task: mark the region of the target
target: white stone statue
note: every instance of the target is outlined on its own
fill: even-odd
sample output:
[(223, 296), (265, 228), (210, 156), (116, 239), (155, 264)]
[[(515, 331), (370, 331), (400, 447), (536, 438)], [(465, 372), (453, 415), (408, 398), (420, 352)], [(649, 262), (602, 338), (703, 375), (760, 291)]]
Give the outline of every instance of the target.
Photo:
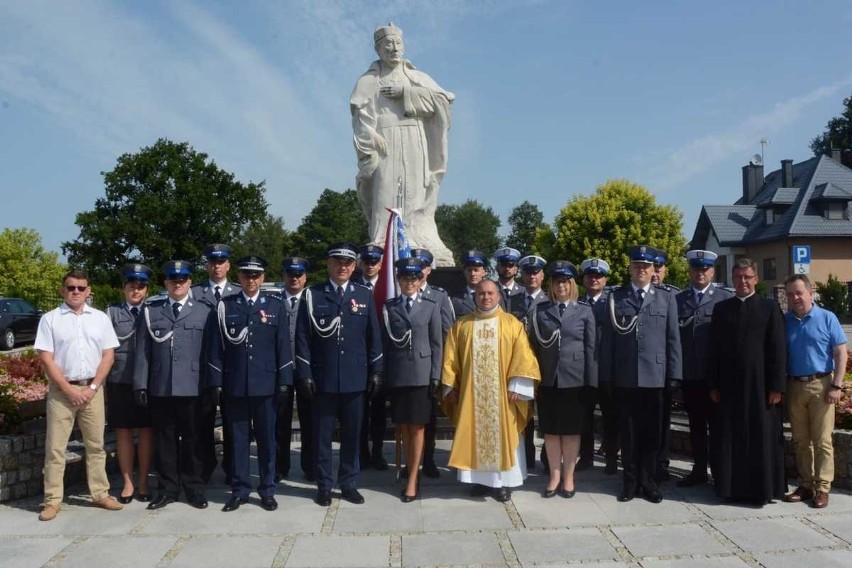
[(438, 193), (447, 165), (447, 134), (451, 123), (450, 106), (455, 94), (441, 88), (433, 79), (403, 58), (404, 48), (401, 29), (391, 23), (374, 31), (375, 49), (379, 57), (358, 80), (350, 98), (355, 147), (358, 159), (357, 192), (369, 225), (369, 233), (372, 244), (384, 245), (388, 213), (385, 208), (400, 207), (411, 246), (427, 248), (432, 252), (437, 266), (453, 266), (452, 252), (440, 240), (434, 218)]

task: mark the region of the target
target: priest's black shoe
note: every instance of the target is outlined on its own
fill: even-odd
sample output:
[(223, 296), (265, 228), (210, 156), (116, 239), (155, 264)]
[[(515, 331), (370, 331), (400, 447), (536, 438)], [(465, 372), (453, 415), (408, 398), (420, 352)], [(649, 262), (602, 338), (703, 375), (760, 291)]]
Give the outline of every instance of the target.
[(326, 507), (331, 505), (331, 492), (326, 490), (318, 490), (317, 495), (315, 501), (318, 505)]
[(225, 504), (222, 509), (223, 512), (229, 512), (237, 510), (241, 505), (247, 503), (248, 499), (241, 498), (236, 496), (232, 496)]
[(503, 503), (507, 502), (511, 500), (511, 490), (507, 487), (503, 486), (498, 489), (494, 489), (494, 497), (496, 501)]
[(582, 471), (591, 468), (594, 464), (593, 459), (586, 458), (582, 458), (575, 464), (575, 471)]
[(480, 484), (474, 484), (470, 491), (470, 495), (476, 497), (481, 497), (487, 495), (491, 491), (490, 487)]
[(643, 489), (643, 495), (644, 499), (652, 503), (659, 504), (663, 499), (662, 494), (656, 489)]
[(208, 506), (208, 501), (204, 495), (195, 495), (189, 499), (188, 503), (193, 507), (199, 509), (206, 509)]
[(435, 479), (440, 477), (440, 471), (434, 463), (424, 463), (422, 470), (423, 474), (424, 475), (429, 478)]
[(342, 498), (347, 501), (354, 504), (363, 504), (365, 500), (358, 490), (354, 488), (349, 488), (343, 489), (341, 491)]
[(154, 500), (149, 503), (147, 507), (148, 510), (156, 510), (162, 508), (177, 501), (175, 498), (162, 494)]
[(702, 475), (699, 473), (693, 472), (676, 482), (677, 487), (690, 487), (707, 483), (708, 478), (706, 474)]
[(383, 471), (388, 469), (388, 463), (385, 459), (381, 453), (374, 453), (372, 457), (372, 466), (377, 470)]
[(269, 511), (275, 511), (278, 507), (278, 503), (274, 497), (269, 496), (267, 497), (261, 497), (261, 506), (264, 510)]

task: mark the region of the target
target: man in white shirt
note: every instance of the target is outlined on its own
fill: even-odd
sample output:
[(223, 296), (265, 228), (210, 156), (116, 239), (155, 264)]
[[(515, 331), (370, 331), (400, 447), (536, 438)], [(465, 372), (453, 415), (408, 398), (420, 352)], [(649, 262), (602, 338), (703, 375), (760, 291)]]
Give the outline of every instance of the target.
[(81, 270), (72, 270), (65, 275), (60, 292), (65, 301), (62, 305), (44, 315), (40, 322), (35, 342), (35, 346), (50, 381), (47, 403), (44, 478), (45, 501), (38, 519), (45, 521), (53, 520), (60, 510), (64, 491), (65, 452), (75, 421), (80, 429), (86, 451), (87, 479), (93, 505), (108, 510), (120, 510), (124, 507), (108, 494), (109, 484), (105, 468), (104, 434), (105, 420), (103, 389), (99, 388), (105, 381), (114, 360), (114, 349), (120, 345), (107, 315), (86, 305), (86, 300), (91, 292), (87, 273)]

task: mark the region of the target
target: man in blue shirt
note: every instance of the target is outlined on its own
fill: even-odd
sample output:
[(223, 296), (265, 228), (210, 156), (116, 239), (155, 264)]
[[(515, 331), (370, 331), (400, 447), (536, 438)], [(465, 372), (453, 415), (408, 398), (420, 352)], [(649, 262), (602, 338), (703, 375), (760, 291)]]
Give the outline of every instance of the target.
[(785, 496), (787, 502), (811, 501), (812, 508), (825, 508), (828, 504), (828, 495), (834, 476), (834, 466), (832, 438), (835, 416), (835, 403), (840, 400), (847, 359), (847, 340), (836, 315), (813, 304), (810, 280), (804, 275), (796, 274), (786, 280), (785, 287), (789, 310), (784, 317), (787, 341), (787, 405), (800, 484), (795, 491)]

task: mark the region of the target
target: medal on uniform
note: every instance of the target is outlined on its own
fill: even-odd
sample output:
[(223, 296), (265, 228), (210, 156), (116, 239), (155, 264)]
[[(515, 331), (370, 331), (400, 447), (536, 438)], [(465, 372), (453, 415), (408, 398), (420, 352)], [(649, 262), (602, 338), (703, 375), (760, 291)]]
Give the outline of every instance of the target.
[(267, 315), (265, 311), (264, 310), (260, 310), (259, 313), (261, 316), (261, 323), (266, 323), (267, 321)]
[(353, 299), (355, 298), (351, 299), (351, 311), (353, 314), (358, 312), (358, 305), (355, 299)]

